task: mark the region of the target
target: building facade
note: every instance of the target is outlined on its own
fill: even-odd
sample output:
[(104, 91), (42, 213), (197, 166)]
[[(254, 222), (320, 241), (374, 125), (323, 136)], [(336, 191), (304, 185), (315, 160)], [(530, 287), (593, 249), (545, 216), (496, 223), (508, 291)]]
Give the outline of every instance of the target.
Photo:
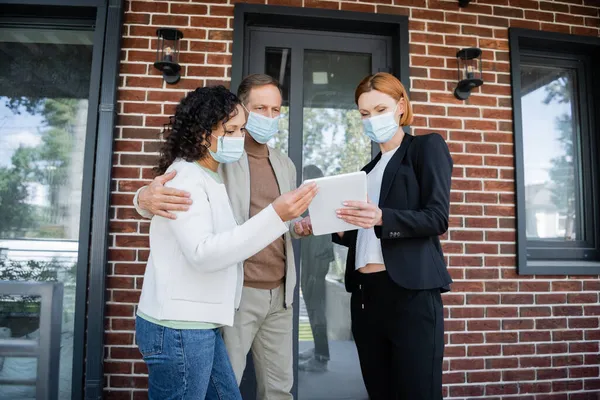
[[(74, 333), (73, 356), (61, 354), (61, 362), (86, 371), (84, 376), (71, 373), (73, 384), (61, 392), (61, 398), (75, 398), (86, 390), (86, 398), (146, 399), (147, 372), (135, 345), (134, 322), (148, 254), (149, 221), (140, 218), (131, 204), (135, 191), (153, 178), (163, 127), (186, 92), (200, 86), (221, 84), (235, 90), (244, 75), (265, 72), (279, 79), (285, 88), (280, 132), (272, 144), (288, 154), (299, 170), (314, 164), (327, 175), (358, 170), (377, 150), (363, 137), (352, 94), (361, 77), (380, 71), (395, 73), (409, 89), (416, 117), (409, 131), (417, 135), (436, 131), (446, 139), (454, 161), (449, 232), (442, 239), (449, 270), (454, 280), (451, 292), (444, 294), (446, 334), (444, 396), (450, 399), (597, 399), (600, 394), (600, 132), (600, 4), (595, 0), (473, 0), (461, 8), (458, 0), (387, 0), (337, 1), (319, 0), (91, 1), (86, 11), (68, 1), (28, 1), (0, 1), (6, 12), (24, 18), (40, 18), (37, 3), (63, 7), (56, 14), (81, 21), (85, 12), (97, 23), (76, 29), (87, 32), (86, 43), (60, 42), (79, 47), (72, 60), (89, 56), (87, 77), (79, 80), (91, 92), (59, 94), (56, 83), (43, 97), (81, 99), (96, 106), (75, 118), (88, 141), (73, 141), (69, 148), (73, 157), (65, 171), (71, 183), (82, 173), (82, 183), (62, 185), (54, 200), (49, 179), (36, 183), (50, 193), (44, 198), (82, 210), (62, 217), (60, 226), (79, 224), (76, 232), (54, 237), (78, 242)], [(295, 392), (299, 400), (366, 399), (349, 328), (348, 296), (343, 290), (344, 250), (335, 246), (326, 285), (327, 334), (332, 354), (328, 372), (320, 375), (296, 369)], [(179, 57), (181, 80), (169, 85), (153, 64), (157, 59), (157, 29), (164, 26), (182, 31)], [(459, 79), (457, 52), (464, 48), (480, 48), (483, 85), (473, 90), (468, 100), (458, 100), (453, 93)], [(295, 352), (303, 351), (313, 340), (301, 289), (295, 300)], [(21, 42), (14, 29), (47, 29), (0, 18), (0, 51), (7, 53)], [(52, 126), (52, 105), (40, 104), (39, 121), (2, 110), (12, 124)], [(0, 251), (11, 248), (27, 229), (0, 230)], [(0, 81), (0, 97), (37, 99), (34, 89), (27, 93)], [(6, 149), (0, 167), (16, 168), (16, 147), (0, 138)], [(251, 366), (241, 386), (248, 399), (254, 393)], [(0, 135), (17, 134), (4, 128), (0, 118)], [(74, 206), (68, 194), (83, 199)], [(30, 143), (47, 143), (43, 136)], [(57, 225), (49, 216), (47, 226)]]

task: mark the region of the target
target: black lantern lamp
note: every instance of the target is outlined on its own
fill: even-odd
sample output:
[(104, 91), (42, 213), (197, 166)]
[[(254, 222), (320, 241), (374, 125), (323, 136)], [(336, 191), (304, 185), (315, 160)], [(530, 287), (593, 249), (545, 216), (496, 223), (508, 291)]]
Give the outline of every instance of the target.
[(183, 33), (177, 29), (169, 28), (159, 28), (157, 31), (157, 52), (156, 59), (154, 66), (163, 73), (163, 79), (169, 84), (176, 84), (180, 79), (180, 71), (181, 67), (179, 64), (180, 41), (183, 37)]
[(481, 56), (482, 52), (480, 48), (465, 48), (457, 52), (458, 70), (458, 83), (454, 93), (455, 97), (460, 100), (465, 100), (469, 97), (471, 90), (483, 84)]

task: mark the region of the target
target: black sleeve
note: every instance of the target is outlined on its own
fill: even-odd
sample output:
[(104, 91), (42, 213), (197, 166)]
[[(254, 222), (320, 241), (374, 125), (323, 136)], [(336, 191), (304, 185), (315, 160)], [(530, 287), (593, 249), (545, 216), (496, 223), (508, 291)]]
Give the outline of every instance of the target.
[(342, 246), (349, 247), (350, 247), (351, 241), (351, 236), (353, 236), (353, 233), (358, 231), (347, 231), (346, 233), (345, 231), (343, 238), (339, 238), (341, 237), (336, 233), (332, 233), (332, 241), (337, 244)]
[(418, 157), (415, 167), (415, 171), (420, 187), (420, 210), (400, 210), (389, 208), (382, 208), (382, 226), (375, 226), (375, 232), (379, 239), (394, 239), (436, 236), (444, 234), (448, 230), (450, 191), (453, 162), (447, 145), (442, 137), (438, 133), (417, 138), (421, 141), (418, 151)]

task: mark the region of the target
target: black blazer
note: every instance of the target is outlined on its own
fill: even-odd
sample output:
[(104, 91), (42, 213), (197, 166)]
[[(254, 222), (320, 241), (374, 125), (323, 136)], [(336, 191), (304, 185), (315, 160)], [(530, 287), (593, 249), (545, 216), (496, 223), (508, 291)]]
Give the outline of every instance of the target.
[[(439, 238), (448, 228), (451, 177), (453, 162), (444, 139), (439, 134), (434, 133), (417, 137), (406, 134), (400, 146), (387, 165), (383, 176), (379, 204), (382, 214), (383, 225), (375, 227), (375, 234), (381, 241), (382, 251), (385, 265), (391, 279), (403, 288), (416, 290), (440, 288), (444, 291), (449, 290), (448, 286), (452, 281), (446, 266)], [(358, 230), (346, 232), (342, 238), (333, 233), (333, 242), (349, 247), (345, 277), (346, 290), (352, 292), (358, 289), (357, 274), (355, 267), (355, 255)], [(381, 156), (381, 153), (362, 169), (368, 173), (374, 168)]]

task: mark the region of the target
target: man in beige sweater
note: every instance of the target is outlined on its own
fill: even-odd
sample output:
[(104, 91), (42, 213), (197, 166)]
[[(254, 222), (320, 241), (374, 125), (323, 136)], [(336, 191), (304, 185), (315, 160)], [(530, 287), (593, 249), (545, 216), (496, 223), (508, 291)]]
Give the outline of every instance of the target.
[[(257, 396), (259, 400), (282, 400), (292, 399), (291, 390), (293, 383), (293, 318), (292, 305), (296, 276), (291, 238), (310, 235), (309, 225), (303, 220), (290, 225), (290, 231), (244, 263), (244, 284), (240, 307), (235, 316), (234, 327), (224, 327), (224, 340), (239, 384), (245, 370), (247, 353), (252, 350), (257, 382)], [(242, 223), (272, 203), (279, 195), (296, 188), (296, 169), (289, 157), (265, 144), (278, 132), (278, 120), (282, 103), (281, 88), (276, 80), (266, 75), (258, 74), (246, 77), (239, 86), (238, 94), (248, 114), (246, 129), (245, 153), (239, 162), (223, 165), (219, 172), (225, 183), (237, 222)], [(158, 215), (174, 219), (173, 210), (186, 210), (190, 202), (187, 193), (164, 187), (164, 183), (173, 178), (172, 173), (157, 177), (150, 185), (139, 189), (134, 199), (134, 204), (141, 215), (147, 218)]]

